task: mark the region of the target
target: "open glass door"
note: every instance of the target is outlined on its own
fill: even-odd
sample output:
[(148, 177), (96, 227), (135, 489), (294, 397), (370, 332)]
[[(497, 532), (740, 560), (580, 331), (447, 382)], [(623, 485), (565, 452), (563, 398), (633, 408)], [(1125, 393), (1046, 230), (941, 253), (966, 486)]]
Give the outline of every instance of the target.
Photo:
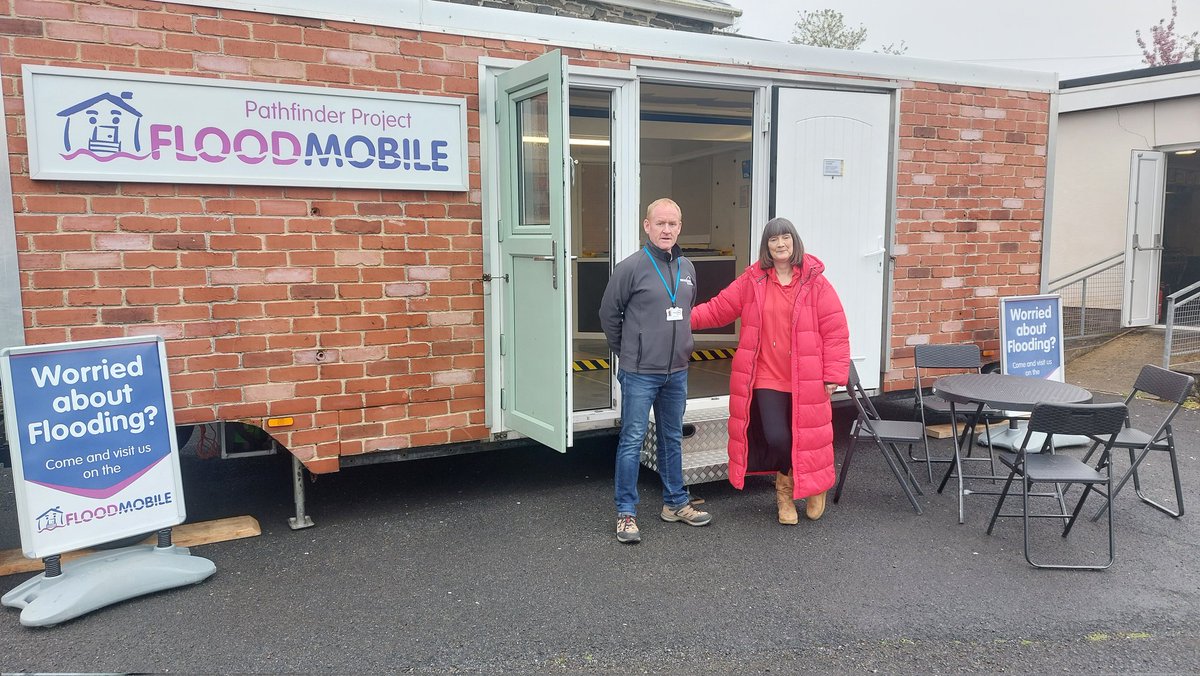
[(571, 276), (569, 266), (568, 181), (566, 61), (557, 50), (498, 76), (497, 118), (500, 165), (500, 199), (499, 248), (502, 261), (501, 341), (500, 355), (504, 384), (499, 402), (508, 427), (563, 453), (572, 443), (570, 358)]
[(1157, 151), (1135, 150), (1131, 154), (1130, 187), (1127, 221), (1127, 238), (1125, 256), (1125, 296), (1122, 311), (1122, 324), (1127, 327), (1151, 325), (1157, 321), (1160, 302), (1159, 283), (1162, 254), (1162, 236), (1165, 190), (1165, 154)]

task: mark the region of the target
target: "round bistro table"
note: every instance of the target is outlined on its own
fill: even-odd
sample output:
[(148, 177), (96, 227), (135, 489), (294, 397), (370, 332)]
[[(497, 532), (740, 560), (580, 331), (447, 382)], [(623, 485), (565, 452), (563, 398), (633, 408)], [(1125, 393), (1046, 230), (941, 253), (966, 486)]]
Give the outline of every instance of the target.
[[(959, 523), (964, 523), (964, 490), (961, 452), (969, 431), (973, 431), (982, 411), (986, 407), (999, 410), (1030, 411), (1039, 403), (1068, 404), (1090, 403), (1093, 398), (1092, 393), (1080, 387), (1059, 381), (1013, 375), (968, 373), (944, 376), (934, 382), (933, 392), (950, 403), (952, 424), (954, 428), (954, 461), (942, 483), (943, 488), (951, 470), (957, 474)], [(957, 433), (957, 405), (963, 405), (966, 420), (962, 436)]]

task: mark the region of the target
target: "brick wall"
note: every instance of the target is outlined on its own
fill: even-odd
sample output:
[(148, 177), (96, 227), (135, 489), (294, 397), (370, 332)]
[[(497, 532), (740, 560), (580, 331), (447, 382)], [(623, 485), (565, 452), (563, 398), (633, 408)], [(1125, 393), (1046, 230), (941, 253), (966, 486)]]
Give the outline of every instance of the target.
[(902, 91), (896, 205), (897, 213), (891, 351), (892, 361), (886, 390), (913, 386), (913, 346), (928, 343), (975, 342), (985, 350), (999, 350), (998, 297), (1039, 293), (1049, 111), (1049, 94), (919, 83)]
[[(482, 256), (477, 61), (481, 55), (526, 60), (546, 50), (540, 45), (131, 0), (11, 0), (0, 7), (0, 53), (27, 343), (34, 344), (154, 333), (166, 337), (178, 423), (239, 420), (261, 425), (265, 416), (294, 416), (295, 426), (272, 434), (316, 472), (336, 470), (340, 455), (485, 438)], [(350, 189), (33, 181), (28, 178), (20, 68), (25, 63), (460, 96), (468, 100), (470, 191), (463, 193)], [(1036, 292), (1044, 182), (1047, 99), (1039, 94), (918, 85), (903, 90), (898, 202), (893, 388), (907, 385), (913, 343), (937, 340), (975, 340), (995, 348), (996, 296)], [(565, 49), (574, 64), (625, 69), (628, 56)]]

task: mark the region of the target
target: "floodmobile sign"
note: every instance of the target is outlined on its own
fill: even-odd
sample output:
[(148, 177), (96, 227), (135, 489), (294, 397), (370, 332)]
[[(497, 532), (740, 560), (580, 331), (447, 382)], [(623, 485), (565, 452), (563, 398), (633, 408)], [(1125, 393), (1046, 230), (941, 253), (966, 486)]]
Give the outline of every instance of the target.
[(0, 349), (0, 370), (22, 548), (26, 558), (42, 558), (183, 523), (185, 512), (167, 369), (164, 339), (150, 336)]

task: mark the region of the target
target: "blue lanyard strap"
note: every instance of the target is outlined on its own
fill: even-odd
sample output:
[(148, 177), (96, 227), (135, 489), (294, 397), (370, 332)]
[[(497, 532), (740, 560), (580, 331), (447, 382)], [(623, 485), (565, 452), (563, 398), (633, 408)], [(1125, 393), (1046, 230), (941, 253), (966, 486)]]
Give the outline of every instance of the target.
[(667, 292), (673, 308), (676, 306), (676, 298), (680, 282), (681, 274), (681, 265), (677, 265), (677, 275), (673, 291), (668, 285), (652, 254), (648, 251), (648, 246), (644, 246), (643, 250), (651, 261)]

